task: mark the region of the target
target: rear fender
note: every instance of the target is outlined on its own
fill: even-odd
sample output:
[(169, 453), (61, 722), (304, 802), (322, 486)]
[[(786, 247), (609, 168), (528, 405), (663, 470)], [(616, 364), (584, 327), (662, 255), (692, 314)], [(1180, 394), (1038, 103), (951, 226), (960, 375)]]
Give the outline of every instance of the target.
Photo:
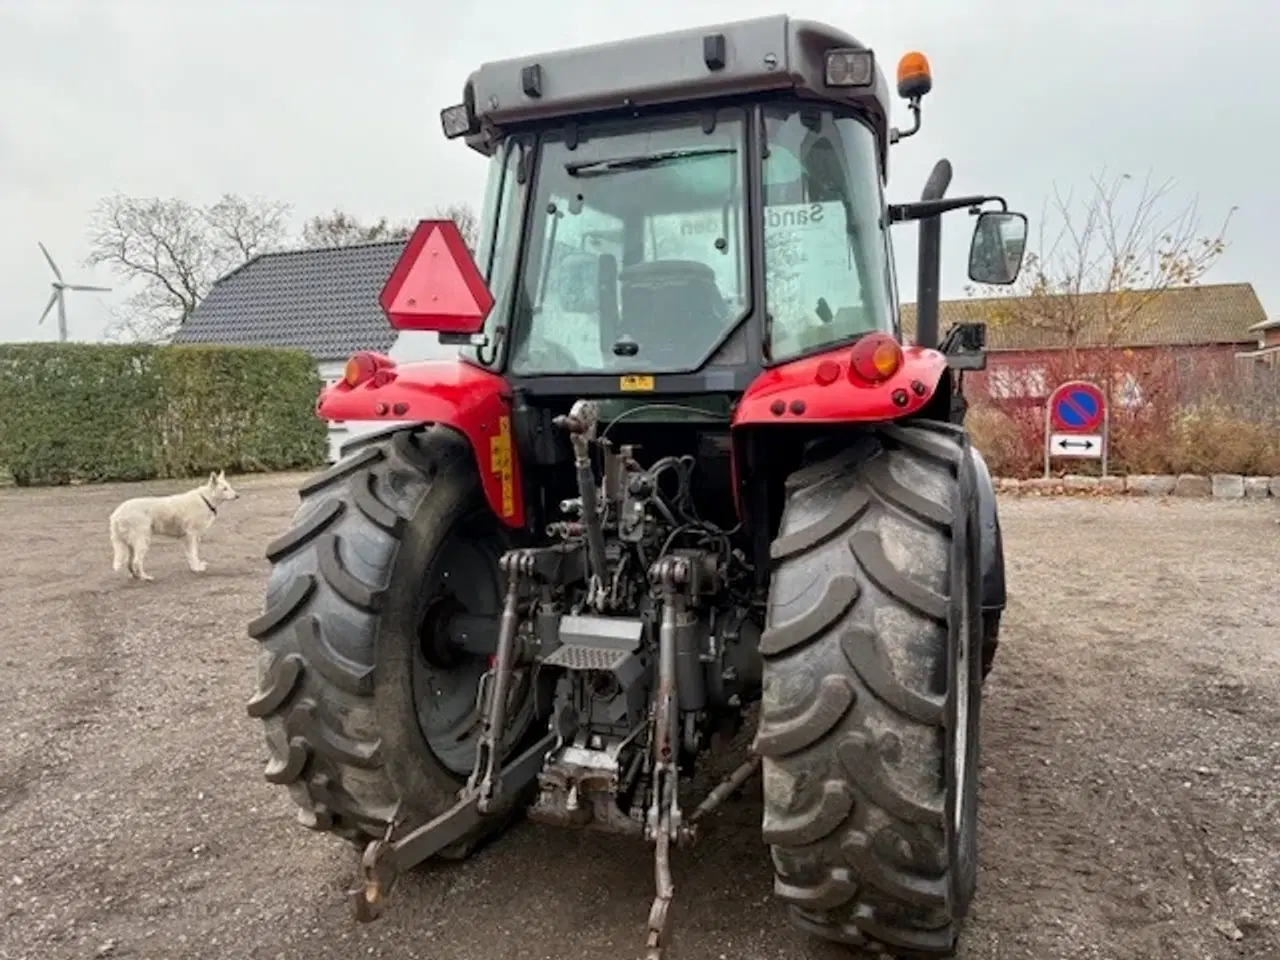
[[(846, 348), (826, 352), (777, 366), (762, 373), (747, 388), (736, 409), (732, 424), (734, 428), (756, 425), (792, 423), (802, 424), (843, 424), (893, 421), (918, 414), (935, 395), (947, 366), (946, 357), (938, 351), (916, 346), (903, 347), (903, 363), (894, 375), (880, 383), (868, 384), (849, 377), (850, 350)], [(832, 380), (825, 376), (833, 369), (838, 371)]]
[[(936, 396), (944, 379), (950, 384), (946, 356), (935, 350), (912, 346), (903, 348), (903, 364), (891, 378), (873, 385), (849, 377), (850, 350), (847, 346), (776, 366), (759, 375), (748, 387), (736, 407), (731, 425), (734, 440), (732, 466), (734, 504), (738, 517), (750, 524), (750, 518), (744, 516), (745, 492), (751, 480), (744, 457), (751, 428), (793, 425), (846, 425), (894, 421), (921, 413)], [(828, 376), (834, 367), (836, 376)]]
[(981, 604), (984, 612), (1002, 611), (1006, 603), (1006, 583), (1002, 537), (998, 516), (995, 491), (989, 470), (980, 452), (970, 444), (969, 451), (973, 459), (980, 535), (980, 561), (982, 573)]
[(327, 421), (387, 421), (389, 429), (436, 424), (455, 429), (466, 437), (475, 455), (484, 495), (496, 516), (509, 527), (519, 528), (526, 522), (519, 458), (515, 450), (511, 426), (511, 391), (504, 378), (457, 359), (404, 364), (380, 371), (375, 377), (353, 388), (341, 381), (324, 389), (317, 399), (316, 414)]

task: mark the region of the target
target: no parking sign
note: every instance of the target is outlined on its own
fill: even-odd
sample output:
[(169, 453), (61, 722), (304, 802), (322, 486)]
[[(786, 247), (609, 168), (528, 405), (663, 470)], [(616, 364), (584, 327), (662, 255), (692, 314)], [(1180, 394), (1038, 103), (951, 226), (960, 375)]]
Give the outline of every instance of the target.
[(1094, 384), (1084, 381), (1068, 381), (1058, 386), (1052, 393), (1046, 407), (1044, 476), (1050, 477), (1050, 457), (1101, 459), (1102, 476), (1107, 476), (1109, 412), (1103, 391)]

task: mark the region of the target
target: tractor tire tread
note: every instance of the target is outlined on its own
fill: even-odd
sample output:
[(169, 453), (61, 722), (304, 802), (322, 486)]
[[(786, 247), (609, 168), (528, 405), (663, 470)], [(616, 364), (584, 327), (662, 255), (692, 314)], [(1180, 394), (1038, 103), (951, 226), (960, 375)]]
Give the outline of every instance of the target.
[[(260, 643), (258, 688), (246, 706), (248, 714), (264, 722), (269, 757), (262, 772), (267, 782), (288, 788), (303, 826), (361, 843), (383, 834), (400, 800), (377, 729), (374, 699), (375, 639), (380, 602), (407, 524), (433, 484), (443, 479), (441, 464), (465, 464), (453, 456), (450, 445), (408, 430), (355, 447), (344, 459), (303, 483), (293, 526), (267, 549), (273, 563), (264, 612), (251, 622), (247, 632)], [(456, 791), (457, 784), (441, 784), (440, 790)], [(461, 844), (441, 856), (458, 856)], [(470, 482), (453, 473), (452, 482)]]
[(330, 485), (338, 483), (352, 474), (362, 470), (385, 456), (385, 451), (379, 446), (371, 445), (360, 448), (347, 457), (341, 459), (327, 469), (305, 481), (298, 489), (299, 500), (306, 500)]
[(322, 533), (341, 517), (346, 505), (343, 500), (329, 500), (324, 502), (303, 521), (269, 543), (265, 553), (265, 557), (271, 564), (293, 552)]
[(764, 760), (764, 838), (773, 851), (776, 895), (790, 906), (795, 926), (825, 939), (900, 956), (952, 957), (960, 919), (950, 913), (944, 789), (941, 778), (952, 525), (962, 448), (955, 431), (925, 424), (880, 428), (871, 444), (803, 466), (787, 479), (787, 503), (773, 551), (774, 573), (761, 651), (765, 661), (765, 693), (755, 747)]

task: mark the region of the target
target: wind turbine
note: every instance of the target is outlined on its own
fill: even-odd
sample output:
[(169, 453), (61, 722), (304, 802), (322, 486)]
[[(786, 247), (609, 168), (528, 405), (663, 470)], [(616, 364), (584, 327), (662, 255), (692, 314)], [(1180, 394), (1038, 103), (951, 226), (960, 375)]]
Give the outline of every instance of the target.
[(66, 342), (68, 337), (65, 302), (65, 291), (109, 292), (111, 288), (97, 286), (69, 284), (65, 282), (62, 274), (42, 242), (37, 242), (56, 279), (51, 283), (53, 293), (39, 321), (41, 325), (56, 304), (58, 311), (58, 329), (60, 342)]

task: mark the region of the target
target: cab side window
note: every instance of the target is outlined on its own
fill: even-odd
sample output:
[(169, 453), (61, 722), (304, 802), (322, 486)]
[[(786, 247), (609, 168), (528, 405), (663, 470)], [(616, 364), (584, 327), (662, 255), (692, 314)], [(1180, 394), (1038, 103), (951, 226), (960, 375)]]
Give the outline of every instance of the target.
[(780, 361), (852, 339), (873, 330), (893, 330), (885, 230), (882, 225), (883, 202), (874, 134), (856, 118), (835, 116), (832, 111), (806, 107), (766, 109), (767, 155), (764, 176), (764, 222), (767, 304), (770, 320), (771, 359)]

